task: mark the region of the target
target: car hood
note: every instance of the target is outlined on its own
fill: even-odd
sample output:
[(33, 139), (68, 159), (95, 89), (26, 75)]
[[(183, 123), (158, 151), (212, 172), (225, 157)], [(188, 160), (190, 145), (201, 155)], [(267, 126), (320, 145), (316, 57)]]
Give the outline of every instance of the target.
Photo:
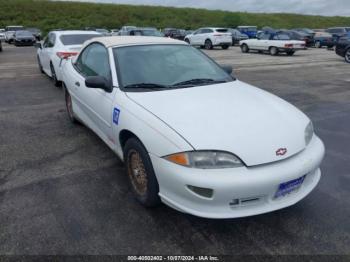
[[(183, 137), (195, 150), (220, 150), (230, 152), (236, 155), (248, 166), (258, 165), (281, 160), (296, 154), (305, 148), (305, 137), (304, 132), (309, 120), (303, 113), (287, 102), (271, 94), (237, 80), (233, 82), (206, 86), (199, 86), (190, 88), (150, 92), (127, 92), (129, 98), (152, 113)], [(287, 149), (286, 154), (281, 155), (276, 152), (280, 149)]]

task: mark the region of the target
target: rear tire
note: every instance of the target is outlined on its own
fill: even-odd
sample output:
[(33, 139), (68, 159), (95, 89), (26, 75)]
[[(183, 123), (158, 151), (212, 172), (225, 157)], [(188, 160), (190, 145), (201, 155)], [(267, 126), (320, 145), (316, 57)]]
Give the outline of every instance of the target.
[(278, 55), (279, 52), (277, 47), (270, 47), (269, 49), (270, 55), (274, 56)]
[(124, 147), (124, 160), (127, 172), (132, 189), (137, 200), (143, 205), (147, 207), (154, 207), (160, 204), (161, 202), (159, 195), (159, 185), (154, 172), (153, 166), (148, 153), (144, 146), (136, 137), (128, 139)]
[(317, 48), (321, 48), (322, 46), (320, 41), (316, 41), (315, 44), (316, 49)]
[(247, 44), (243, 44), (242, 46), (241, 44), (241, 51), (244, 53), (248, 53), (249, 51), (249, 46), (248, 48)]
[(205, 49), (209, 50), (213, 49), (213, 46), (211, 40), (207, 39), (205, 42)]
[(54, 83), (54, 84), (56, 87), (60, 87), (61, 86), (61, 82), (57, 80), (57, 76), (53, 65), (51, 61), (50, 63), (51, 77)]
[(229, 48), (229, 45), (223, 45), (222, 48), (223, 49), (225, 50)]

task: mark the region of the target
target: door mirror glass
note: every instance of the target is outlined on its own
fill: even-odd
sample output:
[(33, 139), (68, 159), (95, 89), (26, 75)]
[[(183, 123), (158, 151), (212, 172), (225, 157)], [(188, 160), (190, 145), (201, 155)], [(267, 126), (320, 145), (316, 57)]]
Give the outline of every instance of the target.
[(86, 87), (91, 88), (103, 89), (104, 90), (109, 93), (111, 93), (113, 89), (112, 85), (105, 77), (101, 76), (90, 76), (85, 79), (85, 83)]

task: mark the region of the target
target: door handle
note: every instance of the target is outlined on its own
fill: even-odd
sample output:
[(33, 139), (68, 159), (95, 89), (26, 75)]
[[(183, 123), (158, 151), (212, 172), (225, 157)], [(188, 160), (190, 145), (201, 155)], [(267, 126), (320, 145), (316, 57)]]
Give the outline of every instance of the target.
[(75, 82), (75, 85), (79, 87), (80, 87), (80, 83), (79, 82)]

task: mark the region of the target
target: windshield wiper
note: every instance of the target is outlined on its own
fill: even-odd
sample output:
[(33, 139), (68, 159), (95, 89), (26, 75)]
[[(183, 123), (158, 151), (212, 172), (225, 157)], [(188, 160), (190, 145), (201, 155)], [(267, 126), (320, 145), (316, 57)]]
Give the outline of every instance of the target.
[(171, 86), (180, 86), (204, 84), (211, 83), (211, 84), (218, 83), (224, 83), (228, 81), (221, 80), (217, 80), (206, 78), (199, 78), (197, 79), (193, 79), (180, 82), (176, 83), (173, 85)]
[(153, 89), (165, 89), (169, 88), (169, 86), (153, 83), (139, 83), (135, 84), (132, 84), (124, 86), (124, 88), (136, 88)]

